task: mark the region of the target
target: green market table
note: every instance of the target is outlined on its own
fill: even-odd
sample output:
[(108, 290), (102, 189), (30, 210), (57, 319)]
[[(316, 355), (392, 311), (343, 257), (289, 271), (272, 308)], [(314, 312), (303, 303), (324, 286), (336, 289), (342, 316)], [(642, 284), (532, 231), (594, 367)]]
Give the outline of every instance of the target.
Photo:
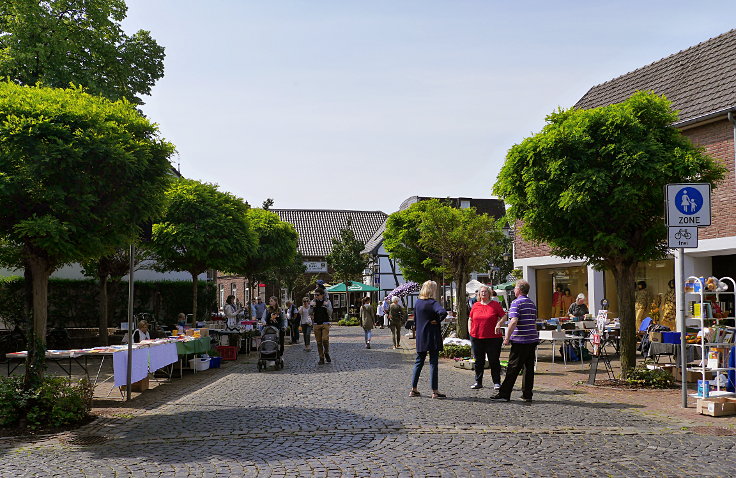
[[(206, 353), (211, 349), (211, 337), (202, 337), (197, 339), (185, 341), (176, 341), (177, 355), (180, 355), (180, 379), (183, 375), (183, 362), (186, 362), (189, 355), (196, 356), (194, 355)], [(196, 367), (194, 371), (196, 374)]]

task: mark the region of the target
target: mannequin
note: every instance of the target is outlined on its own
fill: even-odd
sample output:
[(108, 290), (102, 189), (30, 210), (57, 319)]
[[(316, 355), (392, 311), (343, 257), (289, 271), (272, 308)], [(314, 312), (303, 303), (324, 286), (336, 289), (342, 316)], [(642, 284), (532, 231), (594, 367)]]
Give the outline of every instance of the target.
[(562, 286), (558, 285), (555, 291), (552, 296), (552, 307), (551, 318), (559, 317), (561, 314), (560, 300), (562, 295), (563, 295), (563, 291)]
[(567, 311), (572, 303), (575, 302), (575, 297), (571, 296), (571, 292), (569, 288), (564, 288), (564, 295), (560, 295), (560, 308), (561, 314)]
[(635, 301), (636, 330), (639, 331), (642, 321), (648, 316), (650, 307), (652, 300), (645, 281), (639, 281), (636, 286)]
[(674, 278), (668, 282), (669, 289), (664, 298), (661, 311), (662, 311), (661, 316), (660, 324), (669, 327), (671, 331), (676, 331), (676, 306), (675, 283)]

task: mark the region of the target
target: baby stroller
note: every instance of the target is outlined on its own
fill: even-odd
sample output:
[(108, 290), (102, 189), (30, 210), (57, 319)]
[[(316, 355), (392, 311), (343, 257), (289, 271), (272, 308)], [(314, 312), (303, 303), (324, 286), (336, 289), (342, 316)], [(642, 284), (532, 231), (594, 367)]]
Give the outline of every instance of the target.
[(261, 372), (266, 368), (268, 361), (274, 361), (277, 369), (283, 369), (284, 363), (280, 352), (279, 329), (273, 326), (265, 326), (262, 332), (261, 341), (258, 350), (259, 354), (258, 361), (258, 371)]

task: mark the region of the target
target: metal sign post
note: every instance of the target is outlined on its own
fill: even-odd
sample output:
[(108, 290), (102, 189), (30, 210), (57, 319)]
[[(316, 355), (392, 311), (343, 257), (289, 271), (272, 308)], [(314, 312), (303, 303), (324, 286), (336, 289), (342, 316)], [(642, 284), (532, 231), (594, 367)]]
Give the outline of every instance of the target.
[(684, 248), (698, 248), (698, 227), (711, 226), (711, 185), (707, 183), (692, 183), (690, 184), (667, 184), (665, 190), (666, 194), (666, 222), (668, 226), (668, 247), (676, 250), (675, 290), (676, 294), (676, 321), (680, 334), (680, 352), (681, 389), (682, 407), (687, 408), (687, 377), (686, 328), (684, 286)]

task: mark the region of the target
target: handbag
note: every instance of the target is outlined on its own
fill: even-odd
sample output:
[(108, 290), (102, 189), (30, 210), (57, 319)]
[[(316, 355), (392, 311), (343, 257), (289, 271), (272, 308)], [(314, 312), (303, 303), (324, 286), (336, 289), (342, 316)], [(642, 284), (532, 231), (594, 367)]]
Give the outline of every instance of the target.
[(407, 320), (407, 322), (405, 324), (405, 329), (410, 330), (414, 327), (414, 320)]

